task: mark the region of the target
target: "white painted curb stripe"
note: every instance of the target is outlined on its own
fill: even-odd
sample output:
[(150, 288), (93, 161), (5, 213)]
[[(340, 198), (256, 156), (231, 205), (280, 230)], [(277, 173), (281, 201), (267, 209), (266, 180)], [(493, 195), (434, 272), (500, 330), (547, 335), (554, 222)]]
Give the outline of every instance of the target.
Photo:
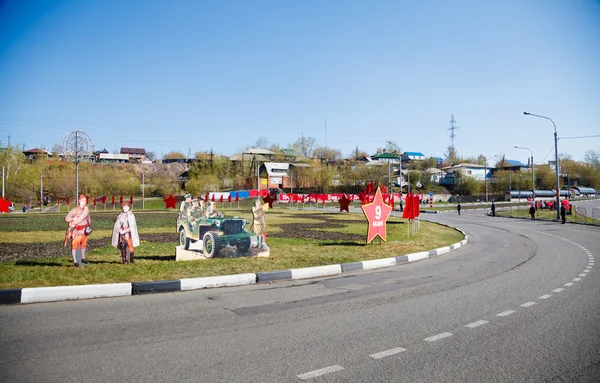
[(337, 365), (333, 365), (328, 367), (298, 375), (296, 376), (302, 380), (306, 380), (330, 373), (339, 371), (345, 369), (341, 366)]
[(66, 286), (43, 287), (37, 288), (23, 288), (21, 292), (21, 303), (47, 302), (54, 301), (84, 299), (107, 297), (114, 297), (131, 295), (132, 286), (131, 283), (119, 283), (117, 284), (100, 284), (88, 285)]
[[(364, 270), (380, 268), (385, 267), (392, 266), (396, 265), (396, 259), (394, 258), (386, 258), (382, 259), (378, 259), (374, 260), (362, 261), (362, 265)], [(409, 256), (409, 260), (410, 262), (410, 258)]]
[(406, 349), (399, 347), (398, 348), (394, 348), (389, 350), (384, 351), (373, 354), (370, 355), (371, 358), (376, 359), (380, 359), (389, 356), (393, 355), (406, 351)]
[(332, 275), (341, 274), (342, 270), (340, 263), (336, 265), (332, 265), (312, 267), (308, 268), (294, 269), (291, 270), (292, 275), (292, 279), (299, 279), (316, 277)]
[[(441, 248), (435, 249), (436, 253), (438, 256), (450, 252), (450, 247), (445, 247)], [(456, 245), (458, 244), (454, 244), (456, 250), (456, 248), (459, 248)]]
[(256, 283), (256, 274), (252, 273), (244, 274), (220, 276), (193, 278), (185, 278), (180, 280), (181, 284), (181, 291), (198, 289), (220, 287), (246, 285)]
[(421, 260), (429, 258), (429, 252), (420, 252), (418, 253), (408, 254), (407, 256), (409, 260), (409, 262), (412, 262)]

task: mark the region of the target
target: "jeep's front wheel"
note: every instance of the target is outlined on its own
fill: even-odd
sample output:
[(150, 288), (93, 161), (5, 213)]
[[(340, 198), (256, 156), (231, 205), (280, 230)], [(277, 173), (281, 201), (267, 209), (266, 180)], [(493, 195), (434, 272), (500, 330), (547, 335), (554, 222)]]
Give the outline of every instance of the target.
[(238, 251), (243, 254), (246, 254), (250, 248), (251, 242), (250, 238), (244, 238), (244, 239), (239, 241), (236, 246)]
[(208, 231), (203, 238), (203, 249), (204, 255), (208, 258), (212, 258), (219, 251), (218, 244), (218, 235), (213, 231)]
[(179, 234), (180, 246), (186, 250), (188, 250), (191, 242), (189, 238), (187, 237), (185, 229), (182, 227), (180, 227), (179, 230)]

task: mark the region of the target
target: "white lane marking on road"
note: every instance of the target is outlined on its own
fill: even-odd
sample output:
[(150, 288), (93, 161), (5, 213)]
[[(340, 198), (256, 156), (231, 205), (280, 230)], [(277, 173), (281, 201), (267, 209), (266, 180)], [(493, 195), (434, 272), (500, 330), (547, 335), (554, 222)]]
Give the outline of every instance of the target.
[(337, 365), (333, 365), (328, 367), (297, 375), (297, 377), (303, 380), (307, 380), (310, 379), (327, 374), (339, 371), (345, 369), (341, 366)]
[(585, 277), (586, 275), (587, 274), (583, 273), (578, 276), (580, 277)]
[(522, 307), (528, 307), (532, 306), (536, 304), (536, 302), (530, 302), (532, 301), (519, 305)]
[(370, 355), (371, 358), (376, 359), (380, 359), (389, 356), (394, 355), (405, 351), (407, 350), (401, 347), (396, 347), (398, 348), (395, 348), (380, 352), (373, 354)]
[(558, 289), (555, 289), (552, 291), (558, 293), (564, 290), (564, 288), (556, 288)]
[(574, 278), (573, 281), (579, 281), (582, 279), (580, 278)]
[(471, 323), (466, 325), (465, 327), (472, 328), (478, 327), (487, 323), (489, 322), (484, 320), (479, 320), (475, 322), (473, 322)]
[(424, 340), (428, 342), (432, 342), (445, 338), (452, 336), (453, 334), (448, 332), (444, 332), (444, 333), (437, 334), (437, 335), (426, 338)]
[(573, 283), (571, 282), (567, 283), (563, 286), (565, 286), (569, 287), (573, 285)]
[(545, 295), (540, 296), (539, 299), (547, 299), (551, 297), (552, 295), (545, 294)]
[(502, 312), (498, 314), (496, 314), (496, 316), (503, 317), (510, 315), (516, 312), (512, 310), (508, 310), (503, 312)]
[(586, 267), (587, 270), (592, 269), (592, 268), (593, 267), (590, 266)]

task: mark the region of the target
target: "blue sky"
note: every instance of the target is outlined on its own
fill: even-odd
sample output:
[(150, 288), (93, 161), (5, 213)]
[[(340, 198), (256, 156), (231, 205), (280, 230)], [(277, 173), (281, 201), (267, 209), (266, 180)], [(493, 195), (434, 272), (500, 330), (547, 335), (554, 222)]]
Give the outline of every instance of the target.
[[(452, 113), (457, 121), (455, 147), (462, 156), (503, 154), (526, 163), (530, 152), (512, 148), (516, 145), (532, 148), (537, 164), (553, 158), (553, 128), (550, 121), (522, 115), (524, 110), (554, 119), (560, 137), (600, 135), (600, 2), (591, 0), (417, 1), (292, 0), (288, 1), (183, 1), (123, 0), (57, 1), (0, 1), (0, 140), (5, 146), (9, 135), (12, 144), (51, 149), (66, 134), (77, 129), (89, 134), (97, 149), (117, 150), (121, 147), (142, 147), (160, 156), (174, 150), (186, 153), (213, 149), (218, 154), (233, 155), (262, 137), (285, 148), (303, 135), (315, 137), (319, 145), (338, 149), (346, 156), (356, 148), (371, 153), (393, 139), (404, 151), (419, 151), (428, 156), (443, 156), (449, 144), (449, 121)], [(559, 151), (582, 161), (586, 150), (600, 150), (600, 138), (559, 140)]]

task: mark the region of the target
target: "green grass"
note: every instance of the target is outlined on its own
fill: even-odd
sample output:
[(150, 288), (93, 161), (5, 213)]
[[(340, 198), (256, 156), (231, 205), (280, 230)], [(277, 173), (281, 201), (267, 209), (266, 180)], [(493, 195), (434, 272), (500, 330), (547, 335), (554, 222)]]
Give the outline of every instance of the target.
[[(464, 236), (457, 231), (437, 224), (422, 221), (420, 233), (409, 237), (406, 224), (400, 218), (390, 218), (387, 227), (387, 243), (375, 240), (373, 244), (365, 245), (367, 226), (363, 214), (333, 213), (320, 211), (296, 210), (279, 205), (267, 212), (267, 242), (270, 247), (270, 258), (216, 258), (207, 260), (175, 262), (175, 242), (153, 242), (143, 241), (136, 250), (136, 265), (120, 265), (119, 251), (110, 245), (110, 238), (115, 212), (91, 212), (94, 231), (89, 241), (102, 239), (102, 245), (88, 250), (89, 266), (77, 268), (72, 267), (69, 248), (65, 249), (64, 256), (24, 261), (0, 262), (0, 289), (12, 288), (144, 281), (248, 273), (353, 262), (394, 256), (433, 249), (461, 241)], [(23, 243), (27, 246), (62, 243), (65, 227), (64, 214), (49, 214), (4, 215), (0, 217), (0, 246)], [(268, 237), (282, 229), (281, 225), (292, 223), (315, 224), (317, 230), (360, 235), (364, 239), (348, 241)], [(175, 234), (176, 211), (135, 211), (140, 234), (160, 233)], [(250, 218), (250, 211), (247, 206), (242, 209), (221, 209), (228, 215)], [(333, 223), (343, 219), (341, 228), (321, 228), (317, 226), (326, 219)]]

